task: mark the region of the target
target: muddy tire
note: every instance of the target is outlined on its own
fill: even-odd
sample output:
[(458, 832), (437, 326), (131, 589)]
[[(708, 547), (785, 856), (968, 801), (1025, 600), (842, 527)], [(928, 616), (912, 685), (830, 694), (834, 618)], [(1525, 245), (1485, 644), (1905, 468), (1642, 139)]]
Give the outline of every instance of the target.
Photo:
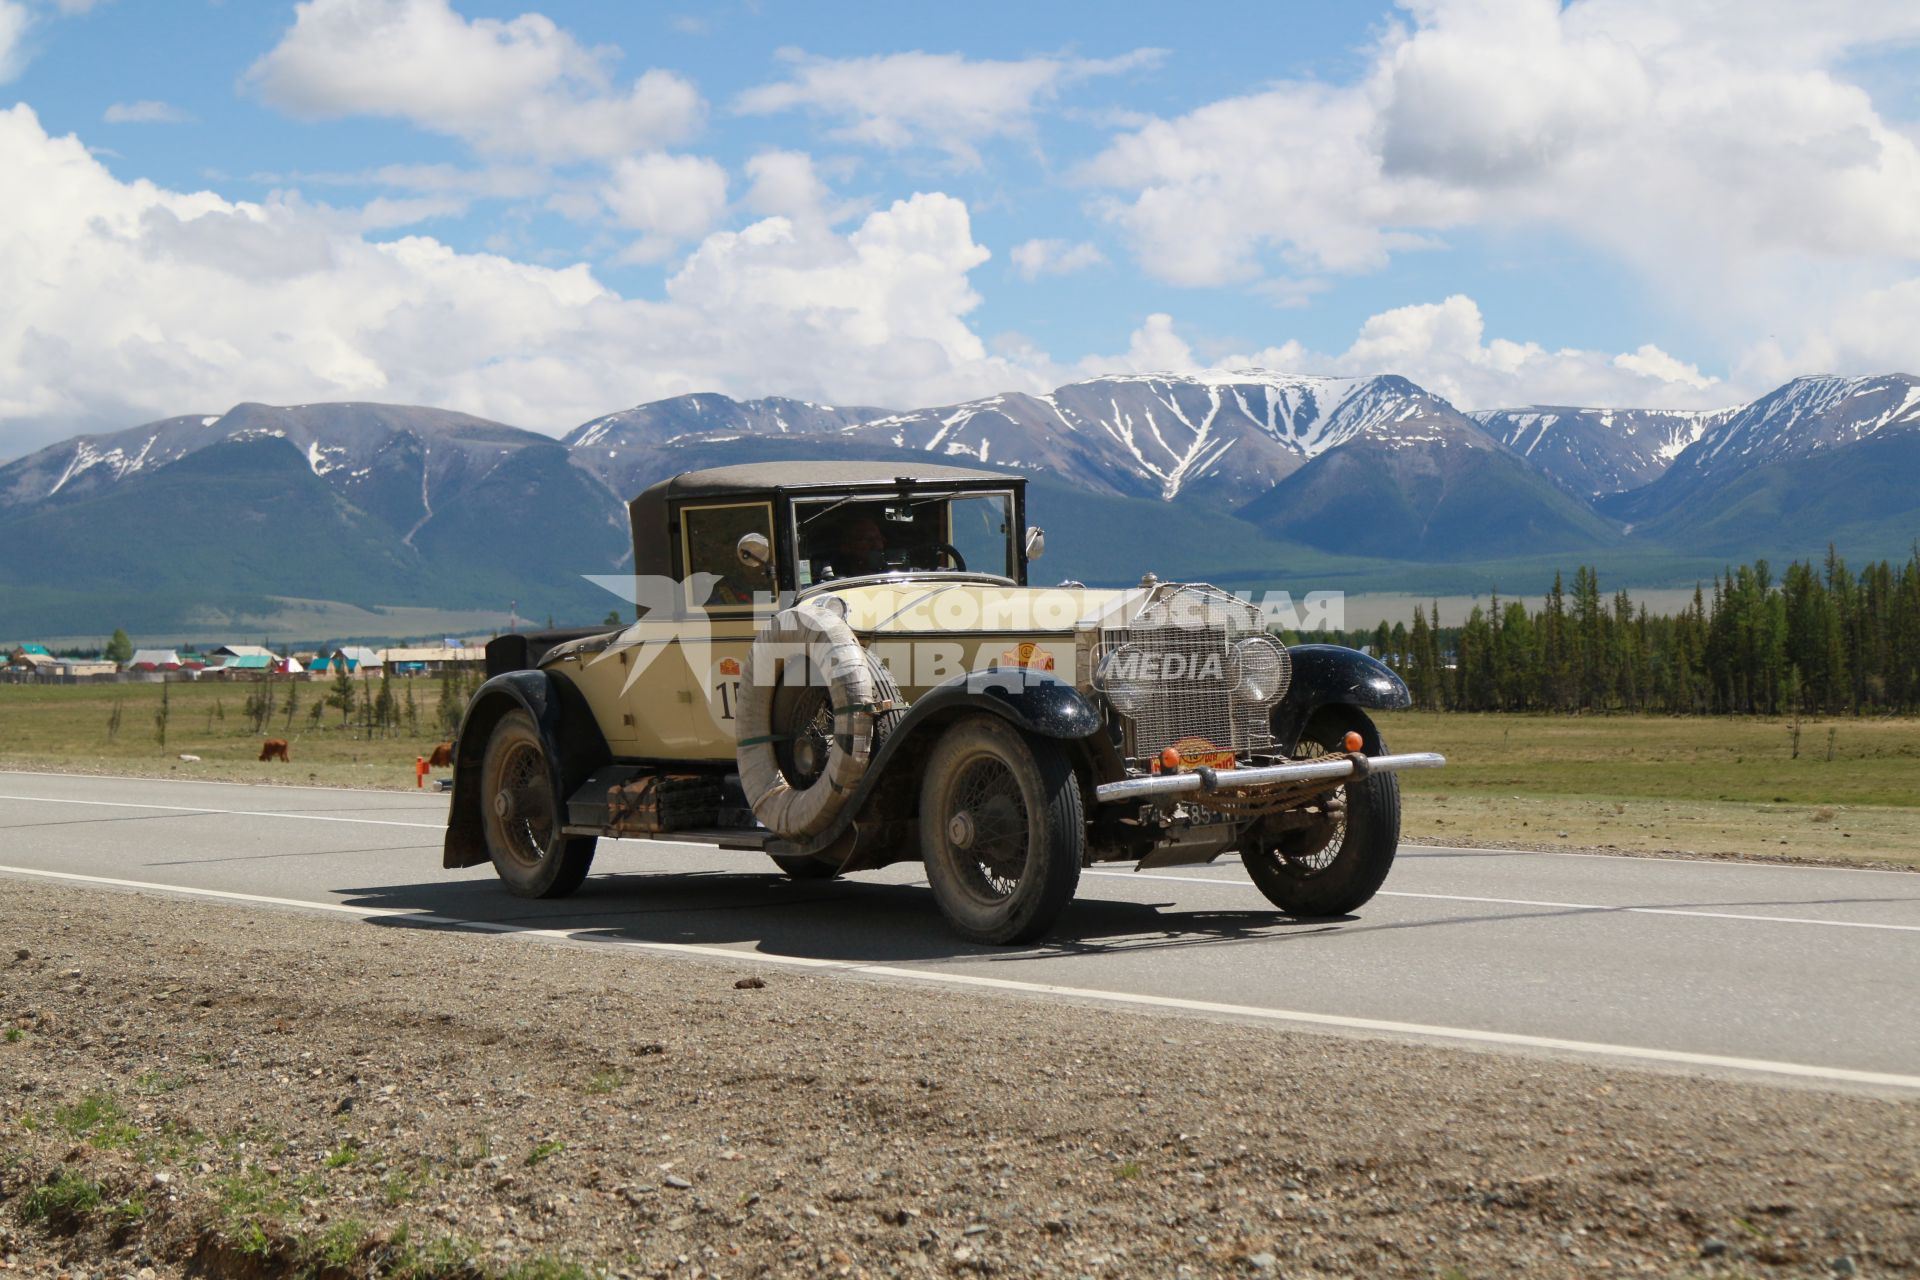
[[(1344, 818), (1267, 837), (1257, 827), (1242, 850), (1242, 860), (1257, 887), (1276, 906), (1291, 915), (1307, 918), (1348, 915), (1374, 897), (1390, 870), (1399, 844), (1400, 797), (1396, 776), (1382, 772), (1344, 786)], [(1303, 756), (1338, 750), (1346, 732), (1359, 731), (1368, 755), (1384, 753), (1385, 745), (1371, 719), (1352, 709), (1330, 709), (1316, 714), (1304, 733), (1296, 754)]]
[(1086, 838), (1081, 790), (1065, 751), (1052, 740), (1031, 738), (997, 716), (977, 715), (954, 722), (936, 742), (926, 762), (920, 793), (920, 841), (929, 881), (939, 907), (955, 931), (971, 941), (1015, 945), (1036, 940), (1050, 929), (1076, 890)]
[(777, 867), (789, 878), (796, 881), (822, 881), (836, 878), (840, 873), (840, 869), (831, 863), (816, 857), (804, 855), (770, 855)]
[(578, 890), (588, 873), (597, 843), (595, 838), (562, 835), (562, 799), (555, 795), (545, 745), (529, 713), (516, 709), (503, 715), (488, 738), (481, 771), (481, 811), (487, 851), (502, 881), (514, 895), (531, 898), (559, 898)]

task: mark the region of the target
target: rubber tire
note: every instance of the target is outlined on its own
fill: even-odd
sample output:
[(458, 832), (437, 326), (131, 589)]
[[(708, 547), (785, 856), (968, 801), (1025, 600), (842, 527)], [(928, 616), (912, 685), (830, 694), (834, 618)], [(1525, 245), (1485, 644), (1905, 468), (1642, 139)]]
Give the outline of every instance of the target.
[[(1065, 750), (1052, 740), (1031, 738), (995, 715), (975, 715), (956, 721), (938, 738), (924, 765), (919, 807), (920, 845), (934, 898), (953, 929), (967, 940), (1003, 946), (1031, 942), (1048, 933), (1075, 893), (1085, 848), (1085, 823), (1081, 789)], [(983, 755), (999, 759), (1017, 780), (1029, 819), (1027, 864), (1014, 893), (996, 903), (984, 903), (969, 892), (947, 834), (947, 793), (966, 763)]]
[(822, 881), (834, 879), (840, 875), (840, 868), (815, 856), (807, 855), (769, 855), (780, 870), (789, 878), (796, 881)]
[[(530, 714), (519, 708), (504, 714), (490, 733), (483, 758), (481, 773), (481, 815), (487, 850), (500, 879), (514, 896), (543, 899), (564, 897), (576, 891), (586, 879), (597, 845), (597, 837), (558, 836), (556, 846), (531, 866), (512, 854), (493, 803), (503, 762), (510, 751), (531, 745), (545, 765), (545, 744)], [(554, 813), (563, 811), (563, 798), (553, 797)]]
[[(1358, 784), (1347, 783), (1346, 828), (1340, 849), (1326, 869), (1308, 875), (1292, 870), (1276, 852), (1243, 847), (1242, 860), (1252, 880), (1271, 903), (1293, 916), (1311, 918), (1349, 915), (1375, 896), (1392, 867), (1400, 837), (1401, 801), (1396, 775), (1377, 772)], [(1324, 744), (1339, 744), (1347, 731), (1359, 731), (1367, 754), (1382, 754), (1386, 747), (1376, 727), (1364, 713), (1348, 708), (1333, 708), (1316, 714), (1301, 737)]]

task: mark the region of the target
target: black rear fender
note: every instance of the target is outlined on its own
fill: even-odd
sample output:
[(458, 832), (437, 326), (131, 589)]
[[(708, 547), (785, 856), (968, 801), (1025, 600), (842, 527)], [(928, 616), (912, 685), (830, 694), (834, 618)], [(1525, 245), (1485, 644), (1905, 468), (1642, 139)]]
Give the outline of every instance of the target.
[(561, 803), (596, 770), (611, 761), (611, 754), (583, 694), (564, 676), (539, 670), (513, 670), (492, 677), (476, 691), (461, 722), (454, 758), (454, 782), (442, 866), (455, 869), (488, 861), (481, 810), (481, 770), (488, 740), (501, 718), (514, 709), (528, 712), (543, 740), (556, 800)]

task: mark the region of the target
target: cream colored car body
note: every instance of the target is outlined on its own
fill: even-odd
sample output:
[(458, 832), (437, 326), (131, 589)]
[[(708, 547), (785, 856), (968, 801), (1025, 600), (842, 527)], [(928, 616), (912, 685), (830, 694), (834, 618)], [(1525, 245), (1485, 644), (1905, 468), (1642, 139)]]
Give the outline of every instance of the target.
[[(1083, 690), (1091, 689), (1092, 644), (1101, 622), (1141, 597), (1141, 590), (1016, 587), (969, 581), (948, 583), (906, 573), (883, 580), (814, 588), (805, 598), (838, 600), (852, 629), (886, 664), (908, 700), (963, 672), (1018, 665), (1047, 670)], [(711, 613), (688, 628), (689, 610), (655, 622), (645, 619), (619, 631), (557, 649), (543, 665), (566, 674), (583, 692), (614, 755), (646, 759), (731, 760), (735, 751), (740, 672), (755, 634), (776, 608), (771, 601), (748, 612)], [(705, 633), (689, 641), (689, 630)]]

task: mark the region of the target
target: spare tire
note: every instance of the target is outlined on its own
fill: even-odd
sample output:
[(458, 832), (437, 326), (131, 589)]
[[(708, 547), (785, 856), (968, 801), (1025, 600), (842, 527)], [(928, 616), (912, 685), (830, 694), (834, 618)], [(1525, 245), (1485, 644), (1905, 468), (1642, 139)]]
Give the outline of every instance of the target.
[[(895, 684), (883, 664), (871, 656), (841, 617), (822, 605), (806, 605), (776, 613), (756, 637), (742, 672), (736, 757), (743, 790), (758, 820), (779, 837), (802, 840), (825, 831), (840, 812), (904, 709)], [(824, 762), (805, 785), (795, 785), (791, 750), (778, 750), (806, 726), (776, 723), (776, 693), (801, 681), (823, 687), (833, 724)], [(789, 697), (780, 699), (783, 708), (805, 704)]]

